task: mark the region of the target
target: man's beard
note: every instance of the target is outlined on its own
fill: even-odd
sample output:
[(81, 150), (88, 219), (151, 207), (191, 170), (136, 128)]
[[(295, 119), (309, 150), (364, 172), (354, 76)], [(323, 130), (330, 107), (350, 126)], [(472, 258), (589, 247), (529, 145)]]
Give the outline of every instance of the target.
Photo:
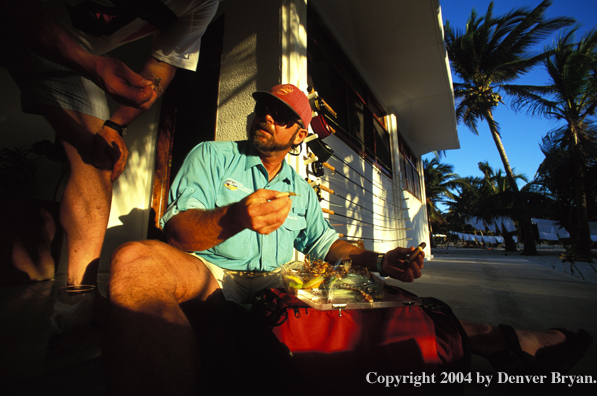
[[(251, 140), (254, 146), (258, 151), (267, 153), (287, 151), (293, 147), (293, 143), (300, 129), (298, 126), (295, 132), (286, 143), (278, 143), (275, 139), (275, 132), (274, 127), (264, 123), (258, 123), (251, 128)], [(259, 130), (264, 129), (270, 133), (269, 137), (267, 137), (265, 141), (262, 138), (264, 133)]]

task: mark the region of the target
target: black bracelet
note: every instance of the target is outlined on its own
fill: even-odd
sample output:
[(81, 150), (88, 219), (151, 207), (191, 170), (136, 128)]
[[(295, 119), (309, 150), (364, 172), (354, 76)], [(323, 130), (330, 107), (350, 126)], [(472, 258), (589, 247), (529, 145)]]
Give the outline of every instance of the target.
[(127, 130), (127, 126), (122, 126), (110, 120), (106, 120), (103, 125), (106, 126), (117, 131), (121, 137), (125, 137)]
[(387, 277), (388, 275), (383, 272), (382, 265), (385, 255), (386, 254), (379, 254), (377, 260), (377, 271), (381, 277)]

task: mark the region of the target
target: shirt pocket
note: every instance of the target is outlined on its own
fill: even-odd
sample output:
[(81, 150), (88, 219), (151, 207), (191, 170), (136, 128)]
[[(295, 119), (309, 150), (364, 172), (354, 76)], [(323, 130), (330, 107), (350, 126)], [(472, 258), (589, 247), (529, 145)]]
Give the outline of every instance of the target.
[(292, 208), (286, 220), (283, 224), (277, 231), (278, 253), (278, 263), (285, 263), (291, 260), (293, 256), (294, 246), (295, 241), (301, 232), (306, 229), (307, 224), (305, 216), (305, 208), (293, 207)]
[(249, 261), (252, 256), (253, 247), (257, 242), (254, 237), (257, 234), (247, 228), (239, 233), (210, 249), (216, 254), (225, 258), (235, 260)]
[[(251, 255), (250, 253), (254, 250), (253, 246), (258, 242), (255, 239), (255, 233), (249, 229), (245, 229), (237, 234), (214, 247), (210, 250), (216, 254), (229, 259), (238, 260), (248, 260)], [(249, 194), (240, 190), (231, 191), (223, 187), (216, 198), (216, 208), (223, 207), (237, 202), (241, 200)]]

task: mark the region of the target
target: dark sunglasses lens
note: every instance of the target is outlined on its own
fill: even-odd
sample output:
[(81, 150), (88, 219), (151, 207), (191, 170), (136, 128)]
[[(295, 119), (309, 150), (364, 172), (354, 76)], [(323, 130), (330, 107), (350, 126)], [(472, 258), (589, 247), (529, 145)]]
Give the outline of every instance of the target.
[(262, 103), (256, 103), (255, 107), (255, 111), (256, 115), (260, 117), (264, 117), (267, 115), (268, 111), (268, 109), (266, 105)]
[(296, 116), (290, 111), (288, 109), (280, 108), (280, 106), (274, 104), (256, 103), (255, 110), (256, 115), (260, 117), (264, 117), (269, 114), (277, 123), (282, 124), (286, 124), (296, 121)]

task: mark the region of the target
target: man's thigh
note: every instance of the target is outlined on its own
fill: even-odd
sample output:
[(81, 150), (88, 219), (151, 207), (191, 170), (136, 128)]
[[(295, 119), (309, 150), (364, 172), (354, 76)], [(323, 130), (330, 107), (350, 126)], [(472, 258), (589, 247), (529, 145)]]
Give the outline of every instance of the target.
[(149, 240), (138, 242), (131, 242), (123, 245), (116, 250), (113, 255), (111, 269), (110, 292), (111, 297), (128, 296), (132, 298), (136, 296), (174, 298), (178, 304), (192, 300), (205, 301), (219, 290), (218, 284), (208, 268), (197, 258), (162, 242)]

